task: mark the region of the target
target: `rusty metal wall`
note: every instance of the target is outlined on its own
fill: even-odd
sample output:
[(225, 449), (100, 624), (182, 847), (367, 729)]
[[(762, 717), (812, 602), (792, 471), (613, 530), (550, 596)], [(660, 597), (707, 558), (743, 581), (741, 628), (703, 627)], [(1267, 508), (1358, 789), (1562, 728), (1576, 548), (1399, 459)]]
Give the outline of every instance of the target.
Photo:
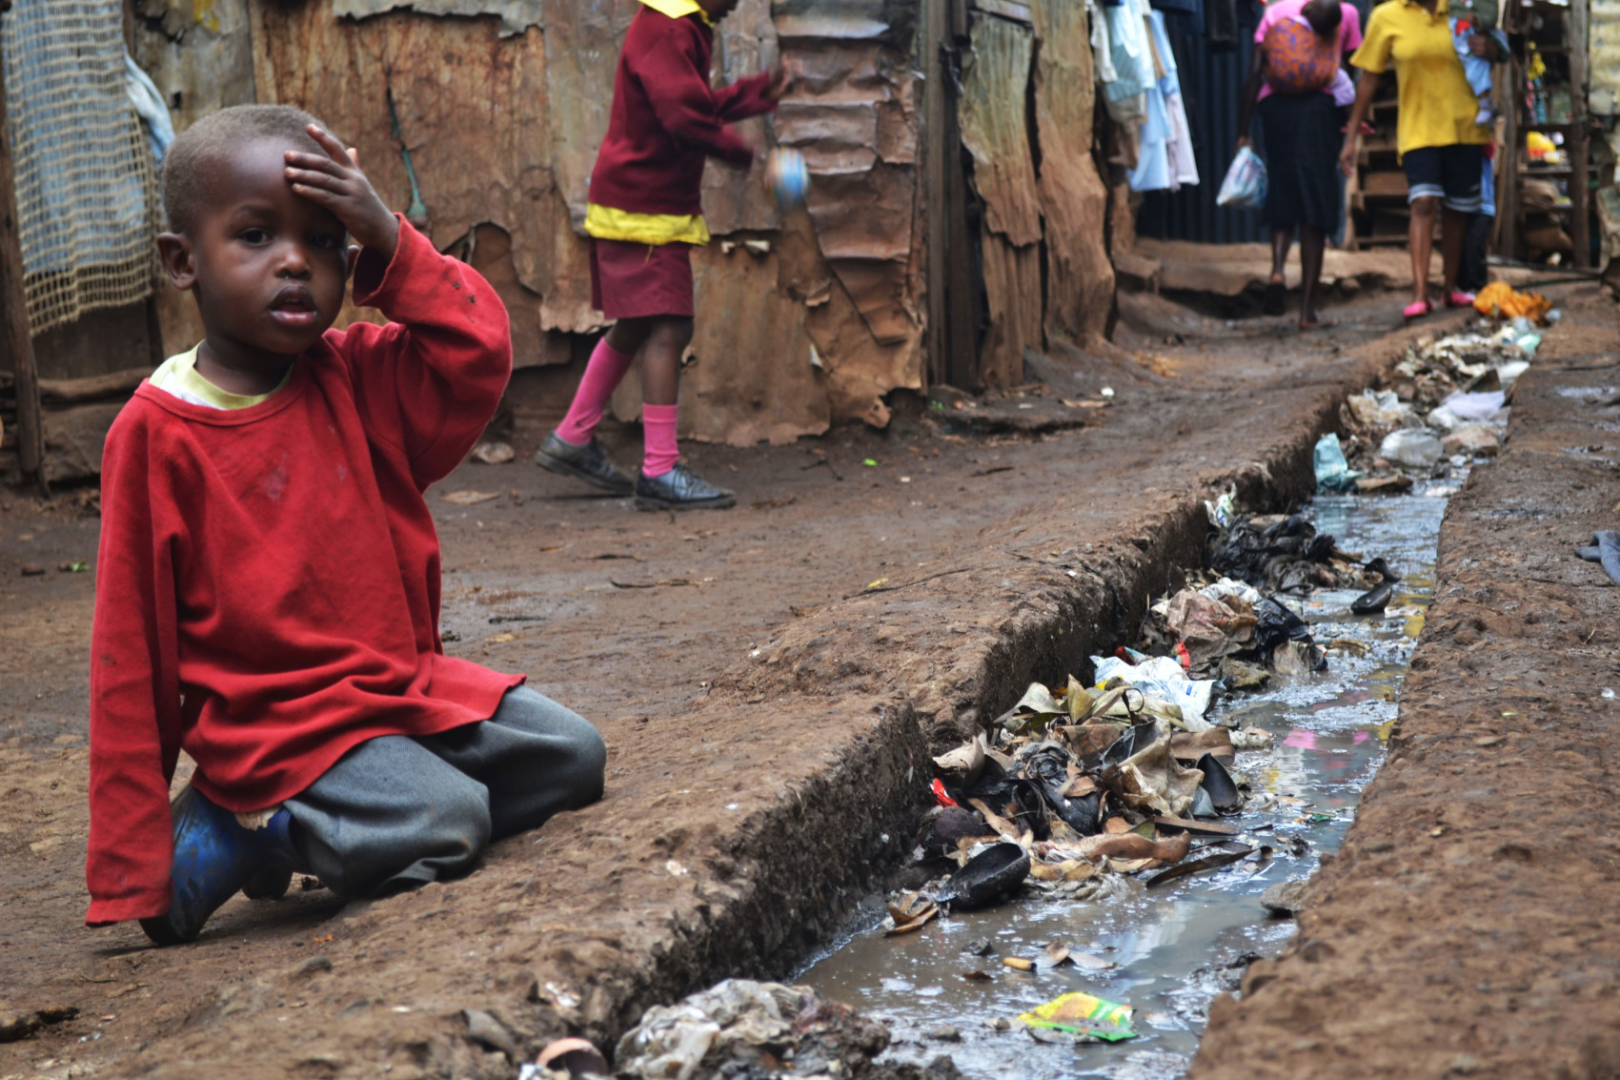
[[(419, 199), (432, 242), (477, 266), (497, 287), (512, 314), (518, 364), (567, 363), (570, 335), (598, 331), (603, 319), (589, 304), (588, 244), (581, 233), (589, 174), (606, 127), (618, 50), (638, 0), (434, 0), (405, 7), (395, 0), (139, 0), (143, 6), (140, 60), (172, 103), (178, 125), (237, 100), (281, 101), (307, 108), (355, 146), (383, 197), (400, 210)], [(807, 208), (784, 213), (766, 193), (758, 173), (709, 168), (703, 203), (716, 242), (694, 256), (699, 313), (693, 363), (683, 384), (682, 435), (745, 444), (784, 441), (848, 418), (883, 426), (892, 390), (923, 388), (928, 298), (923, 277), (929, 222), (920, 182), (925, 135), (919, 113), (922, 77), (939, 69), (915, 56), (921, 0), (744, 0), (716, 34), (715, 77), (727, 81), (763, 70), (779, 56), (804, 76), (774, 116), (748, 122), (770, 141), (802, 149), (813, 179)], [(1020, 382), (1020, 351), (1049, 332), (1078, 337), (1101, 330), (1113, 279), (1101, 249), (1104, 191), (1090, 160), (1091, 75), (1084, 10), (1063, 0), (1040, 0), (1036, 27), (1005, 22), (986, 31), (981, 83), (996, 106), (983, 114), (985, 236), (1000, 245), (984, 265), (993, 292), (1010, 312), (1005, 340), (981, 357), (987, 382)], [(1038, 127), (1049, 156), (1038, 177), (1027, 137)], [(165, 330), (183, 348), (197, 328), (177, 322)], [(628, 387), (615, 411), (631, 417), (638, 407)], [(997, 175), (1003, 151), (1016, 152), (1006, 175)], [(1051, 274), (1043, 273), (1041, 243), (1050, 245)], [(1050, 44), (1037, 63), (1036, 35)], [(955, 148), (939, 158), (955, 168)]]

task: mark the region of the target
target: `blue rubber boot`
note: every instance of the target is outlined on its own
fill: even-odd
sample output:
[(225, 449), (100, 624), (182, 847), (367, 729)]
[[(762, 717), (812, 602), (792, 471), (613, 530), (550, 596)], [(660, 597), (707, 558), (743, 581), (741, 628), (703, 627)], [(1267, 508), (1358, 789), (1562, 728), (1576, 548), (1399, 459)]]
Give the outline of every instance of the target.
[(194, 941), (209, 917), (236, 892), (268, 870), (289, 873), (303, 868), (290, 839), (291, 815), (284, 809), (277, 811), (264, 828), (252, 831), (241, 826), (232, 812), (222, 809), (189, 785), (171, 802), (174, 836), (174, 850), (171, 874), (171, 906), (166, 915), (140, 920), (143, 931), (159, 946)]

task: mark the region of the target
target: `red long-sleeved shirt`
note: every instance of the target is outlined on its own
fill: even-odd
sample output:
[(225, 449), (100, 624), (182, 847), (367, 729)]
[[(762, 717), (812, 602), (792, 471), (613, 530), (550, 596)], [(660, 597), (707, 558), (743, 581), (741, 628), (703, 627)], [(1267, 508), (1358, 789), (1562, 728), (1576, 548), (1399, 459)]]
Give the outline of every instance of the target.
[(695, 14), (676, 19), (644, 6), (633, 18), (618, 60), (609, 126), (590, 180), (589, 202), (635, 213), (688, 215), (701, 213), (701, 183), (706, 156), (745, 166), (752, 160), (753, 150), (725, 124), (771, 111), (775, 104), (766, 96), (769, 74), (748, 77), (715, 91), (709, 83), (713, 31)]
[(193, 405), (143, 383), (110, 429), (103, 461), (103, 509), (91, 658), (89, 924), (160, 915), (169, 906), (172, 842), (168, 792), (180, 748), (198, 762), (192, 785), (230, 811), (252, 811), (298, 794), (356, 744), (378, 735), (427, 735), (486, 718), (521, 679), (443, 655), (439, 637), (440, 549), (423, 491), (460, 463), (495, 409), (512, 370), (509, 319), (496, 293), (475, 271), (445, 256), (401, 219), (398, 249), (388, 265), (370, 251), (362, 253), (355, 277), (355, 300), (406, 321), (332, 331), (295, 361), (289, 383), (261, 404), (229, 411)]

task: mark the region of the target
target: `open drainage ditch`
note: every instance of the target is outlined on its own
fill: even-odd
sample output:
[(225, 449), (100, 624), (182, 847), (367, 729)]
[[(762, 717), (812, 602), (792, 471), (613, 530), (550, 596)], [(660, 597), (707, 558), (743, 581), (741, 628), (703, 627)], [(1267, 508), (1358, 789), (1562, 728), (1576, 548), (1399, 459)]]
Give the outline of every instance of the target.
[[(1087, 901), (1027, 894), (988, 910), (950, 914), (906, 936), (887, 937), (877, 920), (816, 958), (792, 980), (886, 1023), (895, 1036), (888, 1056), (921, 1063), (946, 1052), (967, 1076), (1036, 1079), (1085, 1076), (1158, 1080), (1183, 1075), (1195, 1053), (1213, 995), (1234, 989), (1251, 959), (1279, 954), (1296, 927), (1293, 920), (1268, 915), (1258, 898), (1271, 885), (1308, 877), (1340, 845), (1363, 789), (1382, 762), (1401, 684), (1428, 605), (1445, 493), (1421, 482), (1410, 494), (1395, 496), (1320, 496), (1305, 510), (1319, 531), (1335, 534), (1342, 550), (1383, 557), (1402, 577), (1383, 616), (1359, 617), (1348, 611), (1356, 591), (1320, 590), (1303, 603), (1317, 643), (1339, 642), (1326, 672), (1274, 677), (1265, 690), (1225, 696), (1207, 715), (1219, 724), (1263, 728), (1274, 736), (1270, 749), (1238, 752), (1235, 766), (1252, 784), (1243, 811), (1222, 821), (1239, 829), (1238, 839), (1271, 853), (1146, 889), (1152, 871), (1135, 874), (1124, 890)], [(1012, 1019), (1071, 990), (1134, 1006), (1136, 1039), (1118, 1043), (1086, 1043), (1021, 1029)], [(1037, 957), (1054, 941), (1068, 947), (1082, 963), (1020, 971), (1001, 965), (1004, 957)]]

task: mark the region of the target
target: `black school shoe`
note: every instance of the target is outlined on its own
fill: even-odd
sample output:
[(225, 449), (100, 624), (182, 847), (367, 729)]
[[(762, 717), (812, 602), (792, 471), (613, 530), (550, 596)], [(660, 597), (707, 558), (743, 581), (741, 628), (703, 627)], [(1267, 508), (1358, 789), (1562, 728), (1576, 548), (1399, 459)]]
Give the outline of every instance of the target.
[(669, 472), (651, 478), (639, 474), (635, 484), (635, 507), (640, 510), (724, 509), (735, 506), (735, 496), (732, 491), (714, 485), (697, 476), (685, 464), (677, 463)]
[(577, 446), (563, 440), (553, 431), (534, 455), (534, 463), (555, 473), (581, 480), (603, 490), (619, 495), (629, 494), (636, 489), (636, 483), (613, 463), (594, 436), (585, 446)]

